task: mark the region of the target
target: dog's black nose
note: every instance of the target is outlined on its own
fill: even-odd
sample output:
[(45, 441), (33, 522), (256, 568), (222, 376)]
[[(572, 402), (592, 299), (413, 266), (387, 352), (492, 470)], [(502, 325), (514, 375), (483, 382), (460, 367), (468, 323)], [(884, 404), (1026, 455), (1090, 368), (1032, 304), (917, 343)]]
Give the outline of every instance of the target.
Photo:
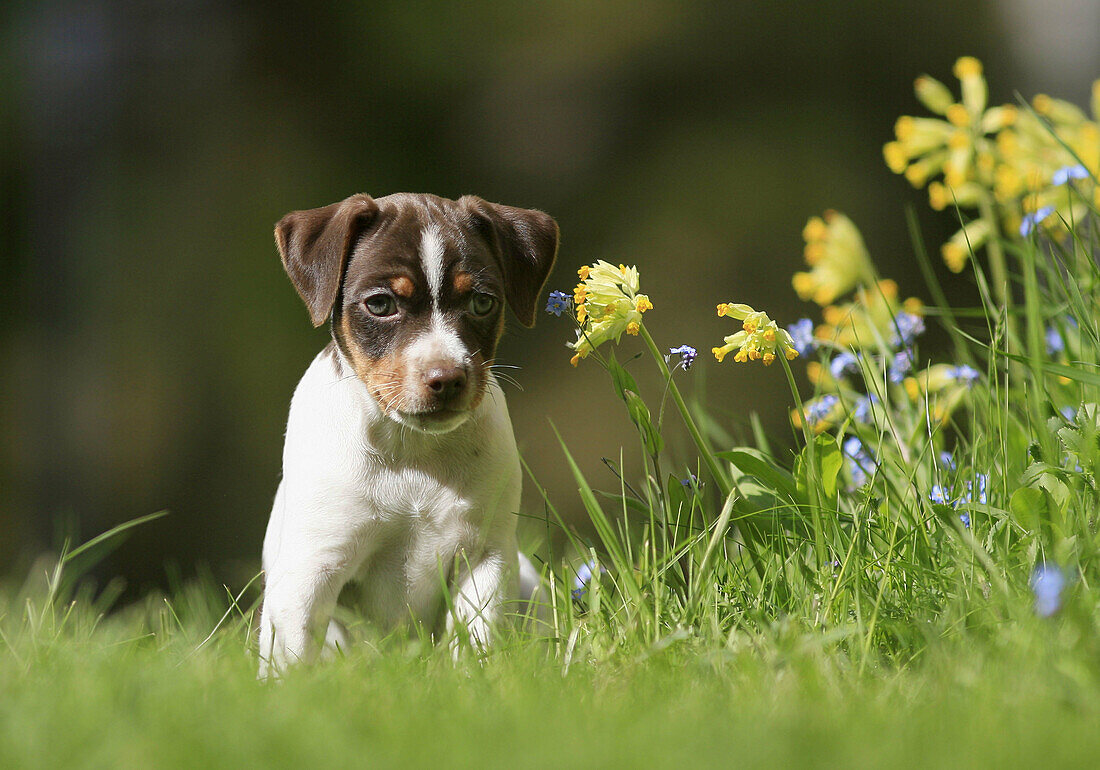
[(467, 382), (467, 375), (464, 368), (454, 367), (438, 367), (428, 370), (424, 375), (424, 381), (430, 392), (441, 401), (449, 401), (458, 397), (463, 391)]

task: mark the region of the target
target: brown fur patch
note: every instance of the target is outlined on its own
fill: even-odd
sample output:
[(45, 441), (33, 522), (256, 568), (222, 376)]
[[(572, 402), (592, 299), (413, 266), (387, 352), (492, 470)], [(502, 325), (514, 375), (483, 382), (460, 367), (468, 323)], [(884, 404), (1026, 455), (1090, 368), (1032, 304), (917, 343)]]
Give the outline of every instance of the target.
[(456, 293), (460, 294), (464, 294), (470, 291), (473, 286), (473, 276), (467, 272), (457, 272), (453, 279), (453, 283)]
[(359, 379), (365, 384), (373, 397), (387, 414), (401, 408), (405, 399), (404, 391), (405, 373), (403, 367), (395, 355), (379, 359), (368, 356), (354, 344), (348, 317), (344, 316), (341, 320), (344, 338), (347, 342), (346, 346), (351, 365)]
[(404, 276), (395, 277), (391, 282), (391, 288), (395, 294), (403, 298), (407, 299), (412, 297), (415, 291), (415, 286), (409, 278)]

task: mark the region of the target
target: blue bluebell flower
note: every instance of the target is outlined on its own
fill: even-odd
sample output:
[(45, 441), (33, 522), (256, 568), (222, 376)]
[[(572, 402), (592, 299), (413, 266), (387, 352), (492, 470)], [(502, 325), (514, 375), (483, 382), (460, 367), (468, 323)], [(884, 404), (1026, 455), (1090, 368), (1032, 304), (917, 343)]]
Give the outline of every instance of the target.
[(812, 320), (808, 318), (803, 318), (788, 326), (787, 330), (791, 337), (795, 348), (800, 356), (804, 357), (815, 349), (814, 328)]
[(689, 474), (688, 477), (680, 480), (681, 485), (685, 487), (690, 488), (694, 487), (697, 488), (702, 486), (702, 484), (694, 474)]
[(862, 424), (870, 423), (873, 415), (872, 410), (872, 406), (879, 403), (879, 399), (874, 393), (867, 396), (861, 396), (855, 401), (852, 412), (854, 420)]
[[(594, 570), (597, 566), (596, 562), (592, 561), (582, 563), (577, 569), (574, 583), (574, 587), (571, 593), (574, 600), (582, 600), (585, 594), (594, 574)], [(607, 571), (602, 566), (598, 568), (601, 574)]]
[(829, 364), (830, 373), (834, 379), (838, 379), (848, 372), (855, 373), (859, 371), (858, 360), (854, 354), (844, 351), (835, 356)]
[(565, 292), (557, 291), (552, 291), (549, 295), (546, 311), (560, 317), (562, 313), (570, 310), (572, 306), (572, 297)]
[(682, 365), (684, 370), (690, 369), (696, 359), (697, 353), (696, 349), (687, 345), (683, 345), (669, 350), (669, 357), (676, 355), (680, 355)]
[(978, 371), (968, 365), (964, 365), (956, 367), (950, 367), (946, 373), (948, 379), (961, 381), (968, 385), (972, 385), (981, 375)]
[(1059, 186), (1067, 184), (1072, 180), (1081, 180), (1089, 178), (1089, 172), (1083, 165), (1077, 164), (1078, 165), (1067, 166), (1057, 169), (1053, 174), (1051, 183), (1055, 186)]
[(808, 425), (812, 426), (826, 418), (839, 401), (838, 396), (831, 394), (827, 394), (816, 402), (809, 405), (805, 411), (805, 418)]
[(1036, 567), (1031, 577), (1030, 583), (1035, 599), (1034, 607), (1037, 614), (1042, 617), (1049, 617), (1053, 615), (1061, 608), (1062, 594), (1066, 584), (1066, 578), (1060, 567), (1052, 563), (1044, 563)]
[(952, 454), (947, 451), (942, 451), (939, 455), (940, 462), (943, 467), (951, 471), (956, 470), (956, 464)]
[(901, 312), (894, 317), (894, 334), (892, 340), (892, 346), (908, 346), (921, 334), (926, 330), (922, 316), (907, 312)]
[(891, 383), (901, 383), (912, 368), (911, 354), (907, 349), (899, 352), (894, 356), (888, 371), (888, 378)]
[(1019, 230), (1021, 236), (1027, 238), (1039, 224), (1053, 213), (1055, 209), (1051, 206), (1044, 206), (1033, 213), (1024, 215)]
[(971, 525), (971, 521), (968, 513), (965, 512), (961, 514), (960, 513), (959, 518), (964, 527), (969, 529)]

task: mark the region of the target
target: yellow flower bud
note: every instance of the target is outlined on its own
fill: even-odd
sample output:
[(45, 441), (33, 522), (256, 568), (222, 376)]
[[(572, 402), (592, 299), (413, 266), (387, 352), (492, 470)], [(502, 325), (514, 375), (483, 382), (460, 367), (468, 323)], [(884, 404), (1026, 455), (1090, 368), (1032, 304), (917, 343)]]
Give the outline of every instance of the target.
[(909, 156), (901, 142), (895, 141), (886, 143), (883, 147), (883, 154), (886, 165), (893, 173), (899, 174), (903, 172), (908, 164)]
[(926, 75), (922, 75), (915, 80), (914, 91), (917, 99), (930, 111), (936, 114), (943, 115), (954, 100), (950, 90), (942, 83)]
[(589, 266), (585, 265), (578, 269), (578, 275), (582, 281), (587, 280), (590, 274), (590, 270)]
[(773, 363), (776, 357), (773, 353), (769, 352), (763, 355), (763, 362), (765, 366), (767, 366)]
[(980, 77), (983, 73), (983, 68), (981, 62), (974, 57), (968, 56), (963, 56), (956, 61), (953, 68), (953, 72), (960, 81), (967, 78), (976, 77)]
[(728, 351), (725, 348), (719, 347), (712, 348), (712, 352), (718, 362), (721, 363)]
[(950, 204), (952, 199), (950, 191), (942, 184), (938, 182), (933, 182), (928, 185), (929, 204), (935, 211), (942, 211)]
[(629, 335), (636, 336), (639, 334), (640, 328), (639, 324), (636, 322), (629, 322), (626, 327), (626, 331)]
[(960, 128), (964, 128), (970, 126), (970, 115), (967, 109), (961, 104), (953, 104), (948, 109), (946, 113), (946, 117), (951, 124)]
[(820, 241), (825, 239), (827, 235), (827, 228), (825, 223), (822, 218), (815, 216), (809, 218), (803, 230), (803, 239), (808, 242)]
[(968, 254), (964, 248), (955, 243), (949, 241), (942, 246), (941, 251), (944, 262), (953, 273), (960, 273), (965, 266)]

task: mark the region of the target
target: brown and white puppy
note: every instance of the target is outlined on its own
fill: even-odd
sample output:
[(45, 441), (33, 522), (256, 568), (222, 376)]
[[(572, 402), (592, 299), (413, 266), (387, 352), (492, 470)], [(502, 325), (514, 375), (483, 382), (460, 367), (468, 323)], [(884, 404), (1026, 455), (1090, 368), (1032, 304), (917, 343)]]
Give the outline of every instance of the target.
[[(490, 369), (503, 326), (505, 303), (526, 327), (533, 325), (538, 300), (557, 253), (558, 227), (552, 218), (542, 212), (497, 205), (469, 195), (454, 201), (429, 195), (397, 194), (377, 199), (358, 194), (327, 207), (287, 214), (274, 231), (285, 269), (318, 326), (331, 319), (332, 342), (313, 361), (293, 394), (284, 447), (283, 469), (263, 547), (265, 590), (260, 637), (260, 676), (270, 676), (291, 662), (315, 658), (322, 633), (333, 643), (342, 640), (331, 615), (344, 585), (356, 583), (367, 618), (384, 629), (415, 620), (434, 630), (462, 625), (476, 645), (485, 645), (507, 602), (534, 588), (533, 570), (517, 551), (515, 529), (522, 475), (505, 401)], [(452, 611), (446, 614), (441, 574), (446, 580)]]

